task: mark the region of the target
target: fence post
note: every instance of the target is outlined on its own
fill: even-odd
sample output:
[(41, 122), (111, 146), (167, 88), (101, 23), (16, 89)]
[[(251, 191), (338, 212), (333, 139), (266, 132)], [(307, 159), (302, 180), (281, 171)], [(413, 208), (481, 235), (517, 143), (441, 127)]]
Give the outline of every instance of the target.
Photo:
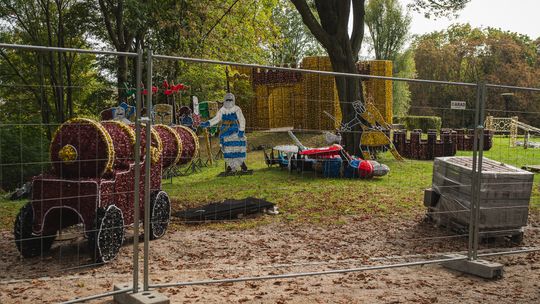
[(133, 252), (133, 280), (132, 284), (133, 288), (133, 293), (138, 293), (139, 257), (139, 232), (140, 210), (140, 160), (141, 130), (140, 123), (142, 105), (141, 100), (141, 92), (139, 85), (142, 80), (142, 70), (143, 50), (139, 47), (137, 51), (136, 84), (135, 86), (136, 90), (136, 117), (135, 122), (136, 134), (136, 138), (134, 152), (135, 163), (134, 190), (134, 229)]
[(475, 108), (473, 142), (473, 158), (472, 165), (471, 194), (470, 213), (469, 217), (468, 240), (468, 259), (473, 261), (474, 257), (473, 251), (475, 236), (475, 226), (476, 212), (477, 190), (476, 191), (478, 177), (477, 172), (478, 148), (478, 132), (477, 128), (479, 120), (481, 97), (481, 83), (477, 83), (477, 90)]
[(144, 212), (144, 269), (143, 290), (148, 292), (149, 286), (149, 269), (148, 260), (150, 228), (150, 207), (151, 175), (150, 171), (151, 169), (151, 138), (152, 116), (152, 93), (153, 53), (152, 49), (148, 49), (147, 56), (147, 83), (146, 87), (147, 91), (146, 110), (147, 119), (146, 124), (146, 146), (145, 169), (145, 189)]
[(475, 206), (476, 204), (475, 218), (473, 219), (474, 225), (473, 254), (473, 258), (475, 261), (478, 257), (479, 231), (479, 222), (481, 206), (482, 192), (482, 170), (483, 162), (484, 140), (484, 125), (483, 123), (485, 114), (485, 110), (487, 94), (487, 88), (486, 83), (482, 82), (479, 87), (480, 93), (479, 114), (479, 118), (478, 122), (477, 131), (479, 139), (478, 146), (478, 157), (476, 189), (476, 199)]
[(469, 230), (468, 255), (468, 260), (476, 260), (478, 256), (477, 254), (479, 238), (479, 218), (481, 194), (481, 177), (483, 157), (484, 131), (484, 111), (486, 95), (486, 84), (480, 81), (477, 85), (477, 94), (475, 110), (475, 123), (473, 147), (472, 178), (471, 189), (471, 202), (470, 207)]

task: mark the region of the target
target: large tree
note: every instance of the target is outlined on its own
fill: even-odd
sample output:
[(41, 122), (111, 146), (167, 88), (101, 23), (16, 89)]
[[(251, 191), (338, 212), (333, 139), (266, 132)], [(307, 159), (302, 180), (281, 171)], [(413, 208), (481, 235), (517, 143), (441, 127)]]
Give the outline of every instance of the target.
[[(357, 73), (355, 64), (358, 59), (358, 54), (364, 38), (365, 6), (366, 0), (291, 0), (302, 17), (303, 21), (315, 37), (327, 51), (334, 71), (348, 73)], [(336, 85), (341, 103), (340, 103), (344, 121), (351, 121), (355, 115), (352, 102), (363, 99), (361, 85), (357, 78), (347, 77), (336, 77)], [(415, 0), (415, 7), (437, 14), (441, 12), (453, 12), (464, 7), (469, 0)], [(344, 139), (347, 150), (354, 153), (358, 152), (360, 127), (358, 127), (345, 135)], [(349, 21), (352, 9), (352, 29), (349, 35)]]
[[(419, 78), (463, 82), (474, 82), (484, 81), (497, 84), (509, 84), (526, 87), (540, 87), (540, 58), (535, 41), (524, 35), (491, 28), (484, 29), (474, 28), (467, 24), (454, 25), (443, 31), (426, 34), (417, 38), (413, 45), (417, 72)], [(414, 107), (410, 109), (413, 115), (440, 115), (444, 113), (439, 109), (447, 108), (451, 100), (463, 100), (469, 102), (468, 108), (473, 108), (476, 96), (475, 91), (468, 88), (453, 86), (428, 86), (420, 84), (412, 84), (411, 90)], [(488, 93), (486, 112), (495, 116), (518, 115), (520, 120), (537, 126), (537, 114), (540, 110), (540, 97), (536, 93), (517, 91), (507, 110), (504, 98), (500, 95), (509, 91), (490, 89)], [(457, 127), (472, 126), (472, 115), (468, 115), (463, 118), (447, 112), (447, 116), (443, 122), (444, 127)]]
[[(155, 53), (181, 56), (207, 58), (235, 61), (263, 61), (268, 53), (261, 46), (268, 44), (269, 32), (275, 27), (270, 21), (271, 12), (277, 0), (240, 1), (236, 0), (217, 1), (211, 0), (188, 1), (160, 0), (99, 0), (94, 2), (94, 15), (96, 15), (92, 32), (102, 41), (115, 50), (125, 52), (133, 52), (138, 44), (145, 48), (151, 47)], [(164, 80), (190, 83), (192, 87), (205, 93), (214, 90), (217, 78), (223, 83), (223, 68), (215, 66), (189, 65), (179, 62), (156, 60), (154, 67), (156, 84)], [(116, 62), (106, 61), (105, 65), (117, 76), (117, 84), (121, 89), (126, 81), (134, 85), (134, 64), (121, 55)]]
[[(327, 51), (334, 71), (348, 73), (357, 73), (356, 64), (364, 36), (365, 0), (314, 0), (314, 6), (304, 0), (291, 0), (302, 17), (303, 21), (315, 37)], [(358, 100), (363, 100), (361, 85), (357, 78), (347, 77), (335, 77), (343, 120), (347, 122), (354, 119), (355, 113), (352, 102)], [(358, 154), (361, 128), (358, 124), (351, 131), (343, 135), (345, 147), (351, 153)], [(352, 1), (353, 21), (352, 32), (350, 36), (348, 27)]]
[(276, 38), (269, 47), (270, 59), (273, 65), (297, 64), (306, 56), (312, 56), (325, 54), (324, 50), (317, 40), (311, 33), (304, 23), (294, 7), (289, 0), (279, 0), (277, 4), (273, 9), (271, 18), (276, 27), (274, 34)]
[[(402, 53), (404, 45), (408, 41), (410, 33), (411, 16), (400, 4), (398, 0), (369, 0), (366, 7), (366, 12), (365, 23), (368, 28), (371, 39), (370, 43), (375, 55), (375, 59), (380, 60), (388, 60), (393, 61), (393, 75), (397, 77), (408, 78), (414, 77), (414, 58), (411, 50)], [(406, 114), (408, 110), (410, 102), (410, 98), (409, 83), (400, 81), (393, 81), (393, 114), (396, 116), (402, 116)]]
[[(142, 46), (144, 43), (144, 38), (150, 26), (153, 22), (153, 4), (151, 0), (97, 0), (94, 9), (99, 17), (95, 19), (93, 31), (96, 36), (112, 45), (117, 52), (133, 52), (136, 48), (137, 44)], [(128, 57), (122, 56), (118, 56), (116, 65), (117, 87), (122, 88), (124, 83), (129, 82), (129, 68)]]
[[(100, 111), (109, 92), (102, 89), (105, 83), (96, 70), (95, 56), (68, 52), (13, 50), (1, 48), (0, 53), (0, 120), (3, 125), (0, 130), (0, 189), (8, 190), (21, 185), (32, 177), (48, 169), (48, 146), (55, 127), (76, 114), (94, 115)], [(17, 0), (0, 0), (0, 42), (14, 44), (77, 48), (89, 48), (86, 32), (88, 3), (75, 0), (41, 0), (37, 1)]]
[(365, 22), (368, 27), (372, 42), (376, 60), (388, 60), (395, 61), (397, 56), (402, 49), (408, 39), (411, 21), (411, 16), (405, 12), (397, 0), (369, 0), (366, 9)]
[[(87, 22), (87, 3), (73, 0), (40, 0), (33, 4), (20, 0), (0, 0), (0, 22), (7, 25), (0, 30), (4, 35), (3, 42), (57, 47), (65, 47), (80, 48), (87, 47), (85, 32), (85, 26)], [(74, 115), (74, 87), (78, 77), (89, 67), (80, 63), (85, 60), (75, 53), (59, 52), (20, 52), (9, 55), (6, 51), (0, 50), (0, 57), (10, 73), (16, 77), (8, 79), (11, 81), (26, 85), (28, 90), (32, 93), (37, 105), (41, 110), (42, 122), (46, 125), (55, 121), (61, 123)], [(42, 87), (50, 85), (51, 95)], [(22, 69), (16, 64), (27, 64), (28, 68)], [(39, 84), (42, 88), (31, 86), (34, 84)]]

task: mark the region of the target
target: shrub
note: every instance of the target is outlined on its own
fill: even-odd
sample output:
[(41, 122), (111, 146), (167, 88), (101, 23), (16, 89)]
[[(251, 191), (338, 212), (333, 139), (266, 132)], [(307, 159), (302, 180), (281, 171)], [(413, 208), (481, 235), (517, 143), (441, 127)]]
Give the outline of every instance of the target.
[(437, 116), (405, 116), (401, 117), (396, 117), (395, 119), (396, 123), (404, 125), (407, 130), (422, 129), (423, 132), (427, 132), (428, 129), (435, 129), (438, 131), (440, 131), (442, 123), (441, 118)]
[(42, 132), (41, 127), (36, 127), (21, 125), (10, 125), (0, 128), (0, 189), (6, 191), (10, 191), (17, 187), (32, 179), (32, 177), (48, 170), (50, 165), (48, 162), (49, 139)]

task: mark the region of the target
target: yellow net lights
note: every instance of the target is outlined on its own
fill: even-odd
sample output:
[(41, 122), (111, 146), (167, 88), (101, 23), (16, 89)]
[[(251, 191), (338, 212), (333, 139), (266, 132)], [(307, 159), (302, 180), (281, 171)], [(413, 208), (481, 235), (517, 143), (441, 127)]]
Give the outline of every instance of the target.
[(58, 155), (59, 159), (68, 164), (72, 163), (77, 159), (78, 155), (77, 151), (75, 147), (69, 144), (63, 147), (59, 150)]
[(194, 157), (198, 156), (198, 154), (200, 150), (200, 144), (198, 138), (198, 137), (194, 131), (192, 129), (182, 125), (177, 125), (177, 127), (179, 127), (189, 132), (193, 139), (195, 144), (193, 156)]
[[(339, 97), (333, 76), (326, 76), (315, 74), (302, 74), (302, 81), (287, 83), (257, 84), (252, 82), (255, 97), (249, 105), (247, 122), (249, 127), (256, 129), (261, 129), (287, 127), (292, 127), (299, 129), (332, 130), (339, 128), (342, 116)], [(386, 80), (373, 79), (363, 81), (366, 100), (371, 99), (378, 111), (387, 123), (392, 123), (392, 81)], [(357, 64), (360, 70), (369, 71), (369, 75), (392, 76), (392, 61), (368, 61)], [(301, 65), (303, 69), (332, 71), (331, 63), (328, 57), (305, 57)], [(336, 123), (327, 117), (324, 111), (336, 118)], [(249, 73), (244, 68), (243, 73)]]
[[(98, 132), (99, 136), (103, 138), (106, 143), (107, 149), (107, 162), (105, 168), (105, 172), (112, 172), (115, 158), (115, 153), (112, 139), (110, 135), (101, 124), (91, 119), (79, 117), (70, 119), (60, 126), (54, 133), (52, 138), (56, 138), (62, 128), (67, 127), (74, 125), (90, 125), (94, 127)], [(78, 154), (74, 146), (72, 146), (75, 151), (68, 147), (64, 146), (58, 153), (58, 157), (62, 160), (68, 163), (72, 163), (77, 159), (78, 155), (77, 154), (73, 160), (73, 153)], [(53, 141), (50, 146), (50, 155), (52, 155)]]

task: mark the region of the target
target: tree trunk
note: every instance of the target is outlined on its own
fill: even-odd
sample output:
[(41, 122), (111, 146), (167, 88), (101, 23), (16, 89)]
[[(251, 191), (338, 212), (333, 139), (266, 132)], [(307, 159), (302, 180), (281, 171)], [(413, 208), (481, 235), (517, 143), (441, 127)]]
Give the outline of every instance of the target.
[[(50, 83), (52, 87), (53, 96), (55, 103), (55, 115), (57, 123), (64, 123), (63, 107), (63, 103), (61, 95), (62, 94), (61, 89), (57, 81), (56, 70), (55, 55), (53, 51), (48, 51), (48, 59), (49, 73)], [(50, 4), (48, 0), (42, 4), (45, 17), (46, 25), (47, 40), (48, 46), (54, 46), (53, 41), (53, 31), (52, 27), (51, 18)]]
[[(63, 70), (64, 66), (63, 61), (64, 61), (65, 53), (61, 52), (57, 52), (58, 62), (58, 72), (59, 88), (58, 86), (59, 94), (59, 101), (61, 116), (61, 120), (63, 123), (66, 118), (65, 100), (64, 91), (64, 83)], [(57, 7), (58, 21), (56, 37), (57, 35), (57, 47), (61, 48), (65, 47), (64, 36), (63, 14), (62, 9), (63, 4), (61, 0), (56, 0), (55, 2)]]
[(128, 74), (128, 58), (124, 56), (120, 56), (119, 58), (118, 56), (118, 63), (117, 82), (118, 88), (122, 88), (123, 84), (127, 82)]
[[(291, 0), (301, 15), (304, 23), (320, 43), (326, 49), (332, 63), (333, 71), (337, 72), (357, 74), (356, 63), (364, 34), (365, 0), (314, 0), (318, 15), (318, 19), (313, 13), (312, 9), (306, 0)], [(357, 117), (352, 102), (357, 101), (363, 102), (362, 89), (360, 79), (351, 77), (336, 77), (336, 82), (342, 113), (342, 123), (347, 124)], [(343, 143), (345, 148), (350, 154), (359, 155), (360, 149), (361, 126), (357, 124), (351, 131), (343, 132)], [(349, 25), (351, 9), (352, 7), (352, 31), (349, 38)]]
[[(99, 7), (110, 39), (112, 44), (118, 52), (129, 52), (132, 50), (131, 46), (136, 34), (136, 30), (126, 29), (124, 21), (125, 5), (124, 0), (117, 1), (116, 4), (111, 1), (99, 0)], [(129, 61), (127, 57), (123, 56), (118, 56), (117, 77), (117, 86), (120, 91), (124, 84), (124, 83), (128, 82)], [(123, 97), (119, 90), (118, 101), (121, 102)]]
[(40, 93), (39, 98), (36, 96), (38, 100), (38, 104), (40, 105), (41, 114), (42, 118), (42, 124), (44, 124), (47, 137), (48, 141), (52, 139), (52, 134), (50, 122), (50, 116), (51, 110), (45, 89), (45, 84), (44, 67), (43, 69), (44, 63), (44, 55), (41, 53), (37, 54), (39, 63), (39, 71)]
[[(342, 123), (347, 123), (355, 119), (356, 114), (352, 102), (360, 100), (364, 105), (361, 82), (359, 78), (351, 77), (335, 77), (336, 85), (338, 93), (342, 115)], [(351, 55), (344, 54), (338, 50), (333, 50), (328, 52), (332, 65), (333, 71), (337, 72), (346, 73), (357, 74), (356, 61)], [(360, 140), (362, 129), (360, 125), (356, 125), (350, 132), (343, 132), (342, 136), (344, 148), (352, 155), (361, 155), (360, 146)]]
[(72, 70), (72, 66), (76, 55), (73, 55), (72, 59), (68, 59), (66, 55), (65, 54), (64, 58), (66, 73), (67, 88), (66, 92), (66, 96), (67, 114), (69, 119), (73, 118), (74, 114), (73, 109), (73, 89)]

